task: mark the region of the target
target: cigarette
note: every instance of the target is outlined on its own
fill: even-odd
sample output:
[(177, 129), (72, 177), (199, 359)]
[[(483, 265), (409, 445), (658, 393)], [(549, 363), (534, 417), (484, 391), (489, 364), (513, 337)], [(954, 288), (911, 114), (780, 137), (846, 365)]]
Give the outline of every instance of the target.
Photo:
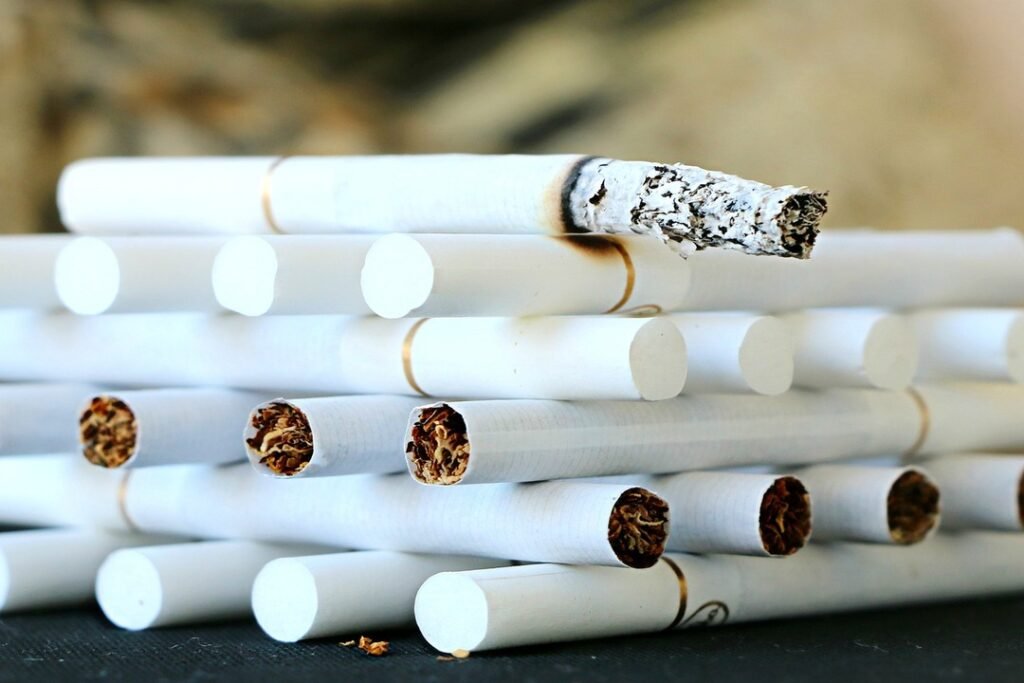
[(625, 312), (675, 310), (683, 301), (689, 281), (688, 265), (654, 238), (638, 236), (577, 235), (568, 238), (525, 235), (412, 235), (393, 234), (377, 239), (367, 254), (361, 277), (362, 296), (373, 312), (387, 319), (414, 316), (521, 316), (620, 313)]
[(63, 235), (8, 235), (0, 238), (0, 309), (27, 309), (40, 311), (60, 309), (61, 303), (54, 286), (53, 275), (57, 255), (71, 238)]
[(1024, 522), (1024, 456), (977, 454), (946, 455), (924, 460), (920, 463), (938, 484), (942, 491), (943, 528), (948, 530), (981, 529), (1020, 531)]
[(80, 456), (62, 455), (13, 455), (0, 458), (0, 523), (11, 525), (44, 526), (96, 527), (124, 531), (136, 528), (124, 511), (125, 472), (104, 470), (87, 465)]
[[(770, 556), (790, 556), (804, 546), (811, 532), (811, 497), (801, 481), (796, 477), (734, 472), (689, 472), (652, 478), (639, 481), (664, 498), (672, 511), (668, 549), (675, 552), (724, 553)], [(815, 527), (818, 502), (815, 498)]]
[(959, 380), (1024, 382), (1024, 313), (1019, 309), (937, 309), (912, 313), (909, 318), (919, 340), (920, 356), (917, 378), (923, 381), (938, 381)]
[(244, 618), (251, 615), (251, 584), (265, 564), (279, 558), (316, 552), (317, 548), (309, 546), (271, 544), (245, 541), (208, 541), (117, 549), (107, 556), (95, 575), (95, 597), (106, 618), (120, 628), (136, 631), (160, 627)]
[(129, 391), (91, 395), (80, 409), (79, 426), (79, 448), (86, 460), (94, 465), (107, 468), (134, 467), (195, 463), (213, 464), (234, 462), (246, 458), (238, 437), (238, 427), (244, 423), (253, 405), (265, 399), (267, 395), (222, 389), (186, 388)]
[(452, 155), (350, 157), (85, 159), (67, 166), (58, 184), (58, 205), (63, 223), (75, 232), (96, 234), (155, 233), (267, 233), (420, 232), (561, 234), (587, 232), (654, 235), (684, 253), (713, 246), (755, 253), (806, 258), (812, 249), (826, 205), (826, 194), (797, 186), (774, 187), (697, 167), (568, 155)]
[(252, 586), (252, 610), (259, 625), (268, 636), (280, 642), (296, 642), (308, 639), (359, 633), (381, 629), (405, 628), (415, 625), (413, 609), (416, 592), (424, 581), (438, 572), (461, 571), (509, 565), (506, 561), (451, 555), (427, 555), (380, 551), (360, 551), (302, 557), (291, 557), (272, 560), (261, 569)]
[(1024, 422), (1020, 417), (1024, 412), (1024, 389), (1018, 385), (1006, 383), (949, 383), (916, 385), (914, 390), (924, 406), (925, 429), (919, 446), (912, 451), (925, 454), (983, 451), (1021, 450), (1024, 446)]
[(481, 398), (620, 399), (660, 400), (678, 395), (686, 378), (685, 342), (670, 321), (658, 318), (597, 317), (529, 318), (447, 318), (408, 320), (330, 316), (268, 316), (257, 318), (168, 313), (81, 317), (65, 315), (0, 317), (6, 333), (0, 337), (0, 379), (102, 380), (126, 386), (210, 386), (294, 392), (429, 395)]
[(375, 239), (371, 236), (242, 236), (227, 241), (216, 254), (212, 269), (212, 286), (217, 302), (226, 309), (249, 316), (291, 314), (339, 314), (364, 315), (371, 312), (364, 301), (360, 288), (360, 275), (367, 252)]
[(820, 309), (785, 315), (781, 319), (790, 326), (795, 345), (794, 384), (808, 388), (859, 387), (899, 390), (908, 387), (913, 380), (918, 361), (918, 344), (913, 329), (903, 317), (880, 311), (857, 309)]
[(244, 436), (246, 450), (251, 464), (259, 471), (279, 477), (328, 476), (351, 474), (400, 472), (405, 469), (403, 434), (410, 412), (422, 403), (421, 399), (397, 396), (364, 396), (326, 397), (288, 400), (280, 398), (258, 404), (249, 415)]
[(712, 249), (688, 258), (692, 276), (685, 310), (747, 310), (779, 312), (831, 307), (874, 307), (892, 309), (922, 308), (940, 306), (1020, 306), (1024, 282), (1024, 271), (1019, 267), (1024, 258), (1024, 235), (1007, 228), (983, 231), (908, 231), (890, 232), (859, 230), (826, 231), (817, 241), (813, 259), (802, 261), (767, 258), (747, 259), (741, 255)]
[(75, 314), (92, 315), (105, 313), (157, 312), (162, 311), (222, 311), (214, 295), (211, 280), (214, 258), (224, 239), (209, 237), (157, 237), (112, 238), (80, 237), (69, 242), (57, 255), (53, 276), (58, 296), (63, 305)]
[(97, 571), (106, 556), (110, 553), (121, 548), (170, 541), (158, 536), (83, 528), (79, 529), (53, 529), (7, 532), (0, 534), (0, 613), (70, 606), (86, 603), (91, 600)]
[[(795, 464), (911, 451), (924, 432), (920, 404), (909, 394), (864, 390), (812, 392), (794, 391), (775, 397), (744, 395), (690, 395), (651, 404), (631, 402), (471, 401), (435, 403), (412, 411), (406, 433), (406, 452), (410, 474), (420, 483), (450, 485), (602, 476), (622, 474), (655, 474), (760, 464)], [(1024, 431), (1008, 418), (1003, 430), (1012, 429), (1024, 443)], [(986, 432), (971, 432), (976, 441), (986, 440)], [(1024, 407), (1023, 392), (1013, 404)]]
[(667, 555), (654, 568), (638, 571), (601, 567), (534, 565), (437, 574), (425, 582), (415, 598), (416, 623), (427, 642), (442, 652), (485, 650), (685, 628), (1003, 594), (1024, 590), (1024, 574), (1016, 570), (1024, 560), (1024, 536), (994, 532), (976, 532), (956, 535), (939, 534), (927, 542), (908, 547), (874, 544), (812, 544), (786, 561), (736, 555)]
[(945, 489), (938, 485), (922, 470), (909, 467), (875, 467), (837, 464), (816, 466), (800, 469), (796, 473), (806, 485), (814, 502), (814, 541), (835, 541), (839, 540), (908, 545), (924, 541), (938, 527), (940, 491), (945, 515)]
[(773, 317), (736, 313), (690, 313), (669, 316), (683, 336), (687, 347), (688, 369), (684, 393), (753, 393), (778, 396), (792, 386), (794, 375), (794, 346), (788, 326)]
[(10, 384), (0, 385), (0, 455), (21, 454), (71, 452), (77, 448), (77, 434), (67, 418), (79, 408), (82, 398), (98, 390), (95, 386), (85, 384), (56, 383), (52, 384)]
[(462, 488), (448, 491), (418, 485), (405, 475), (383, 476), (310, 477), (282, 482), (260, 475), (246, 465), (222, 467), (180, 466), (134, 470), (126, 488), (124, 511), (138, 529), (194, 537), (313, 543), (342, 548), (470, 555), (522, 560), (641, 567), (651, 566), (663, 552), (668, 530), (668, 505), (651, 491), (627, 484), (566, 482)]

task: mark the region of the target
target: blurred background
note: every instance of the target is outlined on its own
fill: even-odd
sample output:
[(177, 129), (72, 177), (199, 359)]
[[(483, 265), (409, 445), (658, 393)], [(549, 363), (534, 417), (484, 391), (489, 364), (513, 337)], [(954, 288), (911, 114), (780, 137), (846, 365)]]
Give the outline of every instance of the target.
[(777, 184), (804, 184), (832, 191), (827, 227), (942, 228), (1024, 225), (1024, 193), (1017, 185), (1024, 146), (1024, 41), (1024, 3), (1017, 0), (851, 0), (845, 3), (816, 0), (473, 0), (79, 0), (0, 0), (0, 232), (59, 231), (53, 188), (62, 166), (76, 158), (99, 155), (134, 155), (422, 152), (575, 152), (659, 161), (683, 161)]

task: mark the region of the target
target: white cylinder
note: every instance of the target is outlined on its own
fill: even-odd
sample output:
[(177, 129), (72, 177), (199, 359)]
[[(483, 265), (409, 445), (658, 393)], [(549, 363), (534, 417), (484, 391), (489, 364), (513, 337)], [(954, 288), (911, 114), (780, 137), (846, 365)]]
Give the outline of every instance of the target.
[(17, 454), (72, 452), (78, 448), (77, 432), (72, 420), (84, 397), (97, 391), (97, 387), (84, 384), (56, 383), (52, 384), (0, 384), (0, 455)]
[(1011, 531), (1020, 531), (1024, 522), (1024, 456), (975, 454), (955, 454), (929, 458), (921, 463), (941, 488), (943, 524), (944, 529), (989, 529)]
[(362, 292), (369, 307), (381, 317), (432, 316), (520, 316), (612, 313), (634, 309), (673, 310), (683, 301), (690, 276), (686, 262), (652, 237), (615, 237), (588, 235), (561, 238), (520, 235), (428, 235), (414, 236), (394, 234), (380, 238), (368, 252), (362, 274)]
[(1024, 446), (1024, 387), (1006, 383), (942, 383), (915, 386), (915, 390), (926, 405), (925, 418), (926, 435), (918, 450), (924, 454), (994, 450), (1021, 450)]
[(688, 370), (684, 393), (752, 393), (775, 395), (786, 392), (794, 381), (794, 345), (787, 326), (776, 318), (738, 313), (693, 313), (669, 316), (682, 334), (687, 346)]
[(108, 554), (120, 548), (156, 543), (165, 540), (157, 536), (90, 529), (48, 529), (0, 533), (0, 614), (22, 610), (72, 606), (85, 603), (91, 599), (97, 570)]
[(224, 308), (249, 316), (269, 314), (341, 314), (362, 315), (370, 313), (360, 289), (360, 275), (366, 255), (375, 238), (368, 236), (302, 236), (244, 236), (231, 239), (220, 248), (212, 267), (212, 286), (217, 300)]
[(246, 455), (239, 434), (253, 406), (265, 399), (267, 395), (223, 389), (187, 388), (126, 391), (91, 396), (81, 408), (79, 421), (80, 449), (88, 462), (103, 467), (144, 467), (160, 465), (198, 463), (212, 464), (235, 462), (244, 459)]
[(83, 237), (71, 241), (57, 256), (54, 274), (56, 288), (62, 303), (75, 314), (86, 314), (174, 311), (221, 311), (214, 295), (211, 280), (214, 257), (224, 240), (210, 237), (155, 237), (107, 238)]
[(293, 546), (241, 541), (210, 541), (130, 548), (113, 551), (102, 563), (95, 578), (95, 595), (101, 609), (110, 621), (121, 628), (132, 630), (242, 618), (251, 614), (251, 583), (265, 564), (276, 559), (315, 551), (309, 546)]
[(898, 390), (910, 385), (917, 367), (917, 342), (912, 329), (902, 317), (879, 311), (856, 309), (818, 309), (787, 315), (782, 318), (790, 327), (795, 345), (794, 385), (815, 388), (844, 387), (865, 387)]
[(293, 477), (398, 472), (405, 469), (404, 446), (404, 432), (410, 412), (423, 401), (411, 397), (362, 395), (285, 400), (275, 399), (258, 405), (250, 412), (244, 435), (247, 454), (252, 465), (259, 471), (276, 476)]
[(910, 544), (925, 540), (938, 527), (940, 494), (941, 489), (943, 511), (945, 507), (945, 489), (938, 486), (920, 469), (901, 467), (876, 467), (837, 464), (816, 466), (800, 469), (796, 473), (806, 485), (814, 504), (814, 541), (831, 541), (842, 540), (884, 543)]
[(362, 551), (333, 554), (275, 559), (262, 568), (252, 586), (252, 610), (258, 623), (267, 635), (276, 640), (286, 642), (341, 635), (378, 629), (392, 629), (410, 626), (414, 623), (413, 605), (416, 593), (422, 583), (432, 575), (445, 571), (461, 571), (505, 565), (503, 561), (453, 555), (427, 555), (379, 551)]
[(920, 360), (916, 378), (923, 381), (967, 380), (1024, 382), (1024, 313), (1019, 309), (937, 309), (914, 312), (909, 318), (920, 343)]
[(0, 238), (0, 309), (15, 309), (52, 310), (62, 307), (54, 283), (54, 269), (58, 253), (72, 239), (65, 235), (7, 235)]

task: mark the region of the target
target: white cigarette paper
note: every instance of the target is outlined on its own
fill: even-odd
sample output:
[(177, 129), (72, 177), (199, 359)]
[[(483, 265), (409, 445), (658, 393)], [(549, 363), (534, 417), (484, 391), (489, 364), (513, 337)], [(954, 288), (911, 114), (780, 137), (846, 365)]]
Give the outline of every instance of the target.
[(404, 432), (410, 412), (422, 403), (422, 399), (409, 397), (363, 395), (359, 396), (325, 397), (288, 400), (281, 398), (262, 403), (253, 408), (248, 418), (244, 435), (247, 454), (252, 465), (261, 472), (282, 477), (329, 476), (350, 474), (399, 472), (405, 470), (404, 445)]
[(159, 237), (107, 238), (83, 237), (72, 240), (58, 255), (54, 271), (55, 284), (61, 302), (74, 313), (87, 314), (174, 311), (222, 311), (214, 295), (211, 280), (214, 259), (224, 239), (201, 237)]
[(697, 313), (693, 314), (676, 314), (669, 317), (682, 334), (687, 346), (688, 370), (684, 393), (755, 393), (767, 395), (778, 395), (788, 390), (793, 383), (794, 373), (794, 346), (788, 327), (776, 318), (738, 313)]
[(268, 636), (280, 642), (295, 642), (308, 639), (360, 633), (377, 629), (403, 628), (414, 624), (414, 598), (421, 584), (431, 576), (443, 571), (462, 571), (508, 565), (499, 560), (450, 555), (428, 555), (378, 551), (362, 551), (312, 556), (275, 559), (262, 568), (252, 585), (252, 610), (258, 623)]
[(996, 450), (1023, 450), (1024, 443), (1024, 387), (1013, 384), (989, 383), (949, 383), (919, 385), (914, 388), (926, 407), (925, 414), (926, 434), (917, 451), (924, 454)]
[(942, 490), (943, 529), (987, 529), (1011, 531), (1020, 531), (1024, 522), (1024, 456), (977, 454), (954, 454), (922, 460), (921, 464)]
[(924, 381), (953, 380), (1008, 381), (1024, 382), (1024, 312), (1019, 309), (936, 309), (915, 312), (908, 317), (919, 339), (920, 355), (917, 378)]
[(102, 380), (130, 386), (225, 386), (248, 389), (278, 389), (290, 392), (420, 394), (489, 398), (616, 399), (665, 399), (680, 393), (686, 375), (685, 342), (670, 322), (659, 318), (576, 317), (554, 318), (440, 318), (415, 321), (331, 316), (269, 316), (258, 318), (180, 314), (90, 316), (11, 314), (0, 318), (0, 379)]
[(561, 238), (519, 235), (432, 235), (416, 236), (393, 234), (380, 238), (368, 251), (361, 279), (362, 294), (373, 312), (385, 318), (415, 316), (521, 316), (616, 313), (639, 309), (649, 311), (674, 310), (683, 302), (690, 276), (686, 262), (672, 254), (656, 239), (645, 237), (586, 235)]
[(40, 453), (73, 452), (78, 446), (77, 431), (69, 418), (80, 408), (83, 398), (98, 390), (95, 386), (84, 384), (55, 383), (51, 384), (0, 384), (0, 455), (15, 454), (20, 455)]
[(1024, 237), (1013, 229), (982, 231), (826, 231), (817, 241), (813, 258), (806, 261), (772, 258), (745, 259), (742, 255), (713, 249), (688, 258), (692, 276), (686, 306), (688, 310), (756, 310), (768, 312), (793, 311), (808, 308), (841, 307), (922, 308), (932, 306), (1020, 306), (1024, 294)]
[(158, 536), (91, 529), (47, 529), (0, 533), (0, 613), (24, 610), (71, 606), (87, 602), (93, 597), (93, 589), (97, 570), (109, 553), (120, 548), (168, 541)]
[[(862, 390), (822, 392), (791, 391), (781, 396), (717, 395), (685, 396), (652, 404), (629, 402), (463, 401), (427, 405), (412, 414), (407, 432), (409, 471), (422, 483), (446, 484), (524, 481), (639, 473), (665, 473), (756, 464), (808, 463), (850, 457), (899, 453), (909, 450), (922, 434), (922, 414), (914, 399), (909, 394)], [(1024, 444), (1024, 427), (1016, 431)]]
[(924, 540), (939, 526), (940, 490), (945, 511), (945, 489), (937, 486), (927, 474), (919, 469), (906, 467), (877, 467), (839, 464), (814, 466), (798, 470), (796, 474), (805, 484), (814, 503), (814, 541), (832, 541), (841, 540), (910, 545)]
[(140, 630), (174, 625), (243, 618), (251, 614), (251, 586), (258, 573), (269, 561), (316, 551), (313, 547), (243, 541), (209, 541), (129, 548), (114, 551), (103, 562), (95, 576), (95, 596), (105, 616), (117, 626), (129, 630)]
[(133, 470), (124, 499), (127, 516), (141, 530), (201, 537), (316, 543), (337, 547), (485, 556), (533, 561), (649, 566), (661, 555), (668, 528), (668, 507), (660, 498), (642, 489), (626, 485), (567, 482), (465, 488), (447, 491), (418, 485), (404, 475), (386, 476), (319, 477), (282, 481), (259, 475), (247, 465), (216, 468), (185, 466)]
[(340, 314), (363, 315), (371, 312), (364, 300), (360, 287), (360, 275), (367, 252), (375, 239), (370, 236), (304, 236), (244, 236), (231, 239), (222, 246), (216, 256), (212, 270), (212, 287), (217, 300), (224, 308), (249, 316), (269, 314)]
[(419, 232), (560, 234), (582, 232), (653, 234), (686, 254), (696, 248), (717, 247), (806, 258), (812, 248), (826, 204), (825, 194), (794, 186), (774, 187), (690, 166), (632, 162), (568, 155), (527, 156), (521, 155), (490, 156), (453, 154), (416, 156), (85, 159), (69, 165), (60, 178), (57, 201), (63, 223), (75, 232), (98, 234), (165, 233), (260, 233)]
[(86, 460), (97, 466), (109, 468), (198, 463), (213, 464), (235, 462), (245, 459), (246, 455), (239, 438), (239, 432), (254, 405), (265, 399), (267, 395), (223, 389), (187, 388), (128, 391), (98, 394), (89, 397), (79, 409), (79, 448)]
[(0, 309), (56, 310), (62, 305), (54, 285), (53, 274), (58, 253), (72, 238), (62, 235), (7, 235), (0, 238)]
[(810, 388), (863, 387), (899, 390), (911, 385), (918, 362), (918, 345), (913, 330), (903, 317), (880, 311), (857, 309), (818, 309), (783, 316), (782, 320), (790, 326), (795, 348), (793, 384)]
[(872, 544), (813, 544), (786, 561), (755, 557), (668, 555), (654, 567), (641, 571), (596, 567), (537, 565), (438, 574), (425, 582), (416, 597), (415, 610), (417, 623), (426, 641), (442, 652), (474, 651), (712, 625), (1003, 594), (1024, 589), (1024, 535), (978, 532), (959, 535), (938, 535), (930, 541), (906, 548)]

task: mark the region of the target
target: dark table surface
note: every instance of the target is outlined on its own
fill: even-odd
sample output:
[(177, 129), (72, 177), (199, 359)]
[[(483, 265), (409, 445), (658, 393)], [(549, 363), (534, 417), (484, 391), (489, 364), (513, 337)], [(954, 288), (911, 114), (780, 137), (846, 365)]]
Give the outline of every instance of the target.
[(444, 661), (413, 632), (367, 634), (391, 640), (392, 652), (378, 659), (329, 639), (299, 644), (278, 644), (266, 638), (254, 623), (233, 623), (129, 633), (110, 626), (97, 611), (85, 610), (8, 616), (0, 620), (0, 681), (274, 681), (346, 681), (373, 678), (374, 683), (393, 681), (647, 681), (673, 683), (749, 681), (941, 681), (945, 680), (1024, 681), (1024, 597), (1008, 598), (693, 630), (475, 654), (466, 660)]

